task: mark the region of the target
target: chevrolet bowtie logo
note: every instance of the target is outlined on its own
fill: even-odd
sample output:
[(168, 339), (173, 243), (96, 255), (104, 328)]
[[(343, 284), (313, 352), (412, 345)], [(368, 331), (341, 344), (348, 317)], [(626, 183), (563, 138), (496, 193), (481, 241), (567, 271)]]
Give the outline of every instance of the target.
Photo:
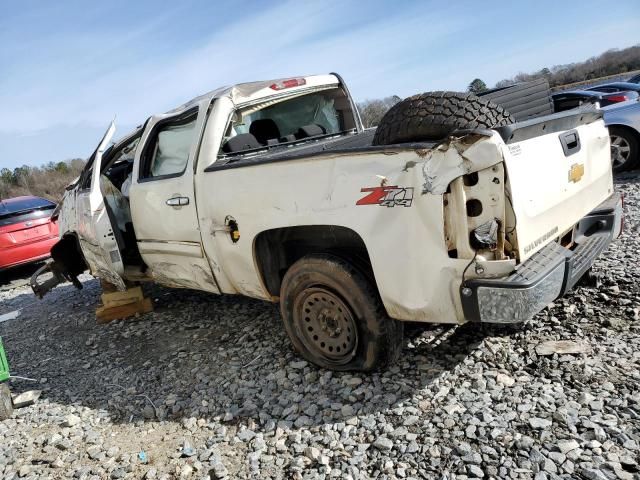
[(573, 164), (570, 168), (568, 174), (568, 181), (571, 182), (576, 183), (581, 180), (584, 174), (584, 164)]

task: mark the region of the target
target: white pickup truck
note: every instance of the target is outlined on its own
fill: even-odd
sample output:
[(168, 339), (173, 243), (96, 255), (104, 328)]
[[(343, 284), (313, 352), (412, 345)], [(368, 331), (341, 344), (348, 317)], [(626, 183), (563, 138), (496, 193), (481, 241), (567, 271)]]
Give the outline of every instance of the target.
[(435, 92), (408, 97), (390, 110), (376, 130), (364, 130), (352, 98), (339, 74), (328, 74), (242, 84), (211, 91), (165, 114), (152, 116), (140, 128), (109, 147), (114, 128), (112, 124), (77, 181), (68, 187), (58, 214), (61, 239), (52, 250), (52, 261), (33, 275), (31, 286), (39, 297), (65, 279), (80, 285), (76, 277), (88, 268), (92, 274), (124, 290), (126, 282), (151, 280), (166, 286), (196, 289), (218, 294), (240, 294), (280, 304), (284, 326), (296, 351), (321, 367), (339, 370), (372, 370), (390, 363), (401, 353), (404, 321), (460, 324), (466, 322), (516, 323), (525, 321), (572, 287), (621, 229), (621, 200), (613, 191), (609, 137), (599, 112), (575, 110), (515, 124), (503, 108), (470, 94)]

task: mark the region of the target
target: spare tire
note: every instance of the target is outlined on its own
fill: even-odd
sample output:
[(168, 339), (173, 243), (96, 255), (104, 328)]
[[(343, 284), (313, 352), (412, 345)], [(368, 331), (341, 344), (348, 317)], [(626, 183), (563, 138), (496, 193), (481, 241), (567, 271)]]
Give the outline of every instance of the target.
[(373, 141), (373, 145), (386, 145), (428, 140), (438, 140), (446, 137), (456, 130), (462, 129), (491, 128), (512, 124), (516, 121), (504, 108), (470, 93), (439, 91), (419, 94), (409, 97), (393, 106), (385, 115), (378, 126)]

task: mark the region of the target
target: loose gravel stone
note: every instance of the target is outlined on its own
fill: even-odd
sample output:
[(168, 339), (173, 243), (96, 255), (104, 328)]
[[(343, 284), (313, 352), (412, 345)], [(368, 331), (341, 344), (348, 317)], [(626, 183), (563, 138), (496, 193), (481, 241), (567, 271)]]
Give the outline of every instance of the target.
[(73, 427), (79, 424), (81, 421), (80, 417), (79, 417), (75, 415), (71, 414), (66, 416), (62, 425), (65, 427)]
[(562, 440), (558, 441), (557, 445), (559, 449), (562, 454), (566, 454), (571, 451), (576, 449), (579, 448), (579, 444), (577, 441), (573, 440)]
[(392, 449), (393, 447), (393, 441), (385, 437), (378, 437), (374, 442), (372, 445), (377, 449), (383, 451), (387, 451)]
[(549, 427), (553, 424), (552, 423), (551, 421), (546, 419), (534, 417), (529, 419), (529, 423), (532, 428), (537, 429), (544, 429)]

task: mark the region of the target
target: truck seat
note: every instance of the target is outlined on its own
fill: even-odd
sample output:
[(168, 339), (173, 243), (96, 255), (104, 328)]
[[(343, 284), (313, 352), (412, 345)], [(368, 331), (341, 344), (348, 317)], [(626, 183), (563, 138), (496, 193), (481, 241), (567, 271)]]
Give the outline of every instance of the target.
[(276, 139), (276, 140), (280, 138), (280, 132), (278, 127), (274, 120), (269, 118), (262, 119), (257, 119), (252, 122), (250, 126), (249, 131), (257, 140), (261, 145), (267, 145), (269, 140)]
[(254, 149), (262, 147), (253, 134), (249, 133), (243, 133), (230, 138), (227, 142), (223, 145), (222, 150), (227, 153), (234, 153), (246, 150)]
[(322, 126), (318, 124), (311, 124), (300, 127), (296, 135), (297, 138), (300, 139), (317, 136), (326, 134), (326, 129)]

